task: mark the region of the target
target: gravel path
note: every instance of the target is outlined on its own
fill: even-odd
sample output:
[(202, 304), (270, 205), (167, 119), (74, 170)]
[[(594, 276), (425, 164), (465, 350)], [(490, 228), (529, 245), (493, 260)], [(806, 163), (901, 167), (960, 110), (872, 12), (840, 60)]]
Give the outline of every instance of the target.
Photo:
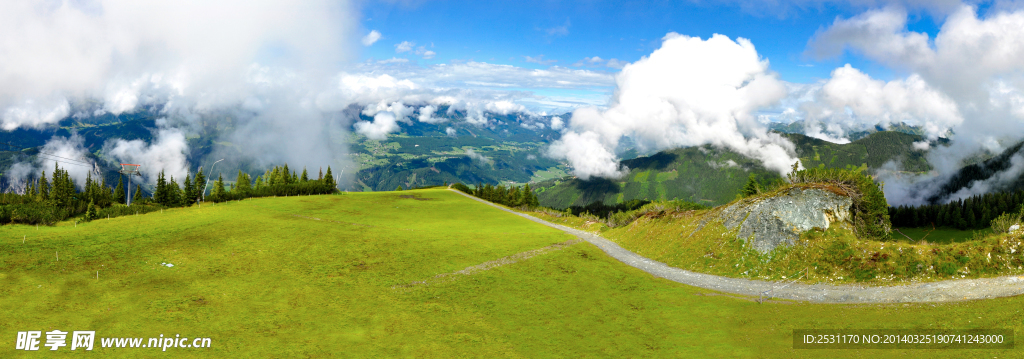
[(916, 284), (875, 287), (871, 286), (812, 284), (789, 282), (772, 282), (725, 277), (682, 270), (641, 256), (625, 249), (610, 241), (595, 234), (548, 222), (538, 218), (514, 211), (456, 190), (450, 189), (457, 193), (535, 222), (567, 232), (596, 246), (617, 260), (656, 276), (688, 285), (724, 292), (766, 298), (775, 298), (827, 303), (888, 303), (911, 302), (942, 302), (1006, 297), (1024, 294), (1024, 276), (1008, 276), (992, 278), (954, 280)]

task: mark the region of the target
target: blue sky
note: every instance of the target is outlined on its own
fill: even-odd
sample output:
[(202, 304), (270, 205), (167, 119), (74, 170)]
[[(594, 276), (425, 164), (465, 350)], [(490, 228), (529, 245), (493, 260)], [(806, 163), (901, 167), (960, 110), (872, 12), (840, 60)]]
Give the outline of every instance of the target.
[[(764, 6), (681, 1), (587, 1), (573, 2), (551, 1), (421, 1), (417, 2), (375, 2), (366, 4), (362, 9), (364, 32), (379, 31), (383, 36), (361, 54), (364, 60), (403, 58), (424, 65), (465, 61), (474, 61), (534, 68), (557, 66), (614, 72), (618, 69), (601, 66), (578, 66), (583, 59), (597, 56), (604, 60), (614, 59), (632, 63), (661, 46), (661, 38), (670, 32), (705, 38), (717, 33), (733, 38), (742, 37), (752, 41), (760, 55), (770, 61), (771, 67), (786, 82), (809, 83), (828, 78), (831, 71), (848, 63), (875, 78), (886, 80), (902, 75), (850, 52), (834, 59), (816, 59), (805, 54), (806, 45), (816, 32), (830, 25), (837, 18), (850, 18), (872, 7), (844, 4), (830, 4), (807, 7), (795, 5)], [(908, 24), (909, 30), (928, 34), (933, 37), (938, 30), (938, 24), (927, 9), (911, 9)], [(396, 45), (407, 41), (415, 44), (412, 51), (396, 53)], [(437, 54), (428, 60), (415, 53), (422, 46), (419, 52), (432, 51)]]

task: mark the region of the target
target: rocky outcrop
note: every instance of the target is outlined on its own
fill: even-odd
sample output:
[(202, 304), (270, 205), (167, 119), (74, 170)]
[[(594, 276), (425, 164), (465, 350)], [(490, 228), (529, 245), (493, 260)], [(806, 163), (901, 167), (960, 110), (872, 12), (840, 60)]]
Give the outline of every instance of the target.
[(774, 196), (753, 198), (737, 202), (723, 209), (720, 215), (726, 228), (731, 230), (739, 227), (738, 237), (747, 241), (748, 245), (762, 253), (768, 253), (780, 245), (789, 246), (795, 244), (802, 232), (817, 228), (823, 230), (839, 223), (849, 224), (852, 220), (851, 213), (852, 199), (824, 189), (794, 187)]

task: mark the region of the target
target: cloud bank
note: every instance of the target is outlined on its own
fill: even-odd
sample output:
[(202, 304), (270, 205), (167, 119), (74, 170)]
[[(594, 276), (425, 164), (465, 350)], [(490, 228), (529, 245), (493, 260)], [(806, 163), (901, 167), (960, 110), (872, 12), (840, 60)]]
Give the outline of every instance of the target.
[(728, 148), (761, 161), (768, 168), (784, 174), (796, 161), (793, 145), (779, 136), (769, 133), (753, 114), (760, 108), (771, 105), (786, 96), (785, 86), (768, 69), (768, 63), (760, 58), (750, 41), (740, 38), (735, 41), (717, 34), (706, 40), (669, 32), (663, 39), (662, 46), (647, 57), (626, 66), (616, 77), (616, 91), (608, 108), (604, 110), (593, 107), (579, 109), (573, 112), (563, 136), (549, 147), (548, 156), (569, 161), (575, 175), (584, 179), (595, 177), (619, 178), (626, 170), (619, 165), (614, 151), (622, 137), (628, 136), (644, 150), (658, 150), (677, 147), (710, 144)]
[[(886, 82), (873, 79), (848, 65), (833, 71), (832, 76), (816, 93), (815, 100), (801, 106), (809, 120), (829, 125), (834, 129), (859, 125), (887, 125), (903, 122), (921, 126), (930, 141), (942, 136), (952, 136), (951, 146), (930, 146), (929, 161), (936, 169), (935, 173), (921, 177), (898, 177), (894, 174), (882, 174), (887, 181), (886, 192), (898, 204), (923, 204), (938, 186), (964, 164), (965, 159), (980, 152), (997, 153), (1018, 142), (1024, 135), (1024, 64), (1024, 10), (1007, 7), (991, 9), (985, 17), (979, 17), (977, 7), (961, 4), (951, 10), (934, 38), (907, 29), (907, 13), (898, 6), (872, 10), (848, 19), (838, 19), (829, 27), (821, 31), (808, 43), (808, 54), (819, 57), (831, 57), (851, 51), (897, 70), (911, 73), (907, 77)], [(1006, 172), (944, 199), (949, 200), (982, 193), (1020, 175), (1022, 167), (1015, 164)], [(925, 148), (926, 144), (914, 144), (918, 148)]]

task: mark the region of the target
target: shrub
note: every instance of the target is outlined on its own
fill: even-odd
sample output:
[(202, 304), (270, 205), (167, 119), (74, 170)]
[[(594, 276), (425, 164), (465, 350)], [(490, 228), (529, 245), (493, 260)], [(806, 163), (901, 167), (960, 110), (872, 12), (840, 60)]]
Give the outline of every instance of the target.
[(1022, 215), (1018, 212), (1019, 213), (1004, 213), (993, 219), (990, 223), (993, 232), (998, 233), (1007, 233), (1012, 225), (1020, 223)]
[(793, 170), (787, 177), (791, 184), (815, 183), (824, 184), (834, 191), (851, 198), (853, 202), (852, 211), (855, 233), (862, 238), (887, 238), (891, 231), (891, 223), (889, 217), (888, 205), (882, 190), (882, 185), (865, 175), (851, 170), (814, 168), (798, 170), (799, 162), (793, 165)]

